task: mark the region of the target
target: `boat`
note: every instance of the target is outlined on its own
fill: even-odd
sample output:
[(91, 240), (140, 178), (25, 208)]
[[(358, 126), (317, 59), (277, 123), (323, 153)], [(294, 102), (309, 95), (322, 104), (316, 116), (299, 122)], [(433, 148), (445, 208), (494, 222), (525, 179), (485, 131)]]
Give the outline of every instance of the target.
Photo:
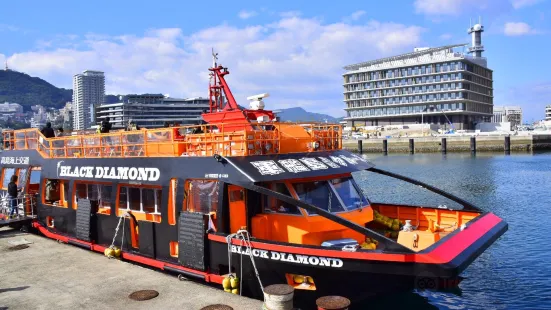
[[(83, 131), (67, 136), (46, 138), (36, 129), (10, 130), (3, 132), (3, 151), (0, 161), (4, 207), (9, 203), (5, 190), (12, 174), (19, 175), (18, 186), (23, 188), (19, 203), (25, 221), (35, 231), (51, 239), (174, 274), (182, 278), (206, 282), (232, 293), (262, 299), (264, 287), (274, 284), (288, 284), (295, 288), (295, 300), (310, 300), (329, 295), (345, 296), (354, 302), (375, 295), (406, 289), (457, 286), (462, 272), (507, 230), (508, 224), (493, 213), (483, 211), (465, 200), (425, 183), (376, 167), (362, 156), (342, 149), (342, 126), (328, 123), (299, 124), (280, 122), (272, 111), (265, 109), (264, 99), (268, 94), (250, 96), (250, 108), (246, 109), (238, 105), (226, 81), (228, 69), (217, 63), (217, 56), (213, 55), (209, 86), (210, 109), (203, 114), (204, 124), (193, 126), (99, 133)], [(351, 174), (362, 171), (379, 174), (413, 184), (456, 202), (462, 207), (430, 206), (411, 203), (402, 205), (372, 202)], [(16, 219), (3, 219), (4, 223), (17, 224)]]

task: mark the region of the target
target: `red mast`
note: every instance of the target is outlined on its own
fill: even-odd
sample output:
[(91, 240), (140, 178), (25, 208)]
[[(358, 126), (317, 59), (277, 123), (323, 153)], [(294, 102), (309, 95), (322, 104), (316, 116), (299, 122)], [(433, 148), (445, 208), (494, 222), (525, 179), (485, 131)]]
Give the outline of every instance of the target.
[[(224, 123), (224, 131), (233, 131), (242, 130), (246, 128), (250, 128), (250, 124), (260, 122), (271, 122), (276, 119), (272, 111), (260, 109), (241, 109), (238, 105), (224, 77), (229, 74), (228, 69), (222, 66), (217, 64), (217, 53), (212, 52), (213, 66), (209, 69), (210, 73), (209, 92), (209, 113), (202, 114), (203, 119), (207, 122), (212, 124), (219, 123)], [(232, 126), (227, 126), (228, 123)]]

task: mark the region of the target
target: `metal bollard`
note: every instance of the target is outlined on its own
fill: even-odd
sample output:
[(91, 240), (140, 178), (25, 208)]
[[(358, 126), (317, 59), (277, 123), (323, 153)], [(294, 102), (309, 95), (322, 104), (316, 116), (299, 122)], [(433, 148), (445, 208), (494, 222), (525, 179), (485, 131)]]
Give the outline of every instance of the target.
[(388, 154), (388, 143), (387, 139), (384, 139), (383, 142), (383, 154), (386, 155)]
[(447, 152), (447, 140), (446, 138), (442, 138), (441, 143), (441, 148), (442, 154), (446, 154)]
[(504, 142), (504, 148), (505, 154), (510, 154), (510, 136), (506, 136)]
[(289, 310), (293, 309), (293, 305), (294, 289), (292, 286), (285, 284), (274, 284), (276, 285), (271, 285), (264, 288), (264, 301), (263, 309), (272, 310)]
[(338, 296), (327, 296), (319, 298), (316, 301), (317, 309), (320, 310), (347, 310), (351, 303), (350, 300), (344, 297)]
[(358, 140), (358, 150), (361, 155), (363, 153), (362, 144), (362, 140), (360, 140), (362, 139)]
[(409, 139), (409, 150), (410, 154), (414, 154), (415, 150), (414, 149), (414, 139)]

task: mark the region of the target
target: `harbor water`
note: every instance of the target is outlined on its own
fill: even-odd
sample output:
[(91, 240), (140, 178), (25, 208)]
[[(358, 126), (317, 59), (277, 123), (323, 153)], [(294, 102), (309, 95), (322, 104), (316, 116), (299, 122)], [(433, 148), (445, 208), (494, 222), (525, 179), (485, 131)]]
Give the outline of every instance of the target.
[[(551, 157), (551, 153), (518, 155), (486, 154), (479, 153), (475, 157), (468, 154), (427, 154), (382, 156), (370, 154), (364, 156), (374, 163), (377, 167), (411, 177), (445, 190), (474, 204), (483, 210), (492, 212), (508, 222), (509, 230), (467, 268), (462, 275), (464, 279), (458, 288), (438, 291), (417, 290), (380, 297), (350, 309), (551, 309)], [(413, 185), (368, 172), (363, 172), (353, 175), (372, 201), (412, 204), (454, 206), (449, 200)]]

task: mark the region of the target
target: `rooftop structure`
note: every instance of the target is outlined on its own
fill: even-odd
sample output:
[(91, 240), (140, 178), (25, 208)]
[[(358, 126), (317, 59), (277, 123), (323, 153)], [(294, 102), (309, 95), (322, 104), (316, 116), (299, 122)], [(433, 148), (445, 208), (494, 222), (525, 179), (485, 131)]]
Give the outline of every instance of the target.
[(522, 125), (522, 108), (519, 106), (494, 106), (492, 120), (493, 123), (498, 123), (511, 122), (511, 129), (514, 130)]
[(163, 127), (165, 122), (181, 124), (182, 125), (191, 125), (201, 123), (201, 114), (209, 108), (208, 99), (199, 97), (200, 98), (177, 99), (179, 98), (166, 98), (162, 95), (130, 95), (126, 97), (126, 102), (122, 102), (110, 104), (103, 104), (97, 107), (96, 116), (96, 120), (98, 123), (107, 118), (114, 128), (125, 128), (129, 120), (133, 121), (138, 125), (142, 127), (155, 128)]
[(547, 105), (549, 106), (546, 106), (545, 111), (545, 120), (547, 121), (551, 121), (551, 105)]

